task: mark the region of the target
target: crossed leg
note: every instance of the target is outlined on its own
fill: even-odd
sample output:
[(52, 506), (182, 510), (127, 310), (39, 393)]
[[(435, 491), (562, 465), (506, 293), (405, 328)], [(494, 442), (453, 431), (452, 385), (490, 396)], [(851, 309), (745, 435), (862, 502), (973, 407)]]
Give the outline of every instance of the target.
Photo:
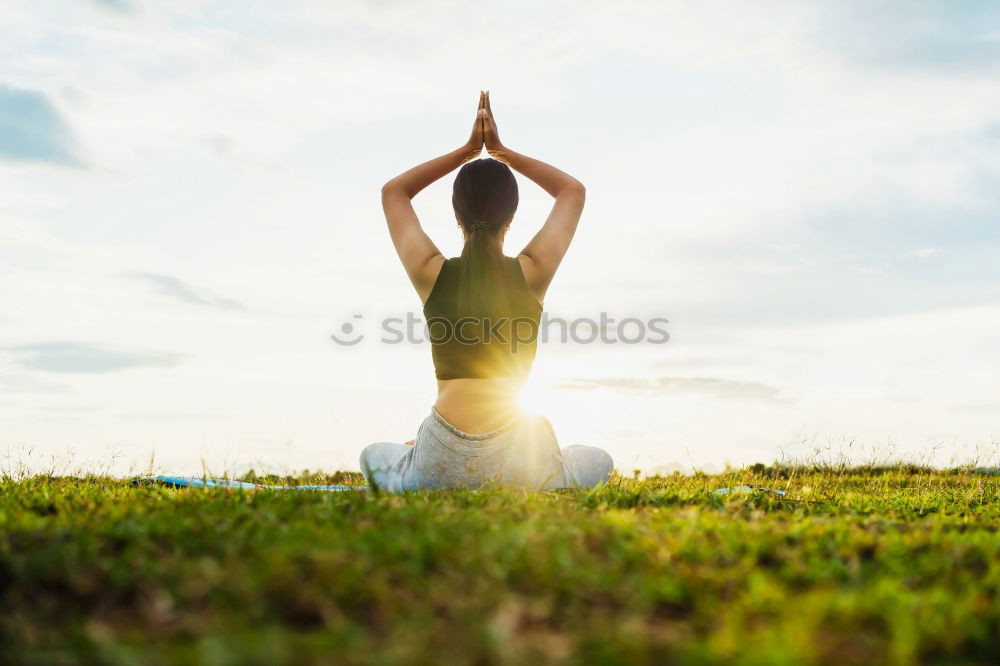
[(600, 448), (581, 445), (571, 445), (561, 449), (563, 460), (565, 482), (568, 487), (594, 487), (608, 482), (614, 466), (613, 460), (609, 454)]
[(391, 480), (388, 473), (411, 448), (407, 445), (389, 442), (376, 442), (365, 447), (360, 456), (360, 464), (362, 473), (369, 484), (382, 488), (388, 489)]

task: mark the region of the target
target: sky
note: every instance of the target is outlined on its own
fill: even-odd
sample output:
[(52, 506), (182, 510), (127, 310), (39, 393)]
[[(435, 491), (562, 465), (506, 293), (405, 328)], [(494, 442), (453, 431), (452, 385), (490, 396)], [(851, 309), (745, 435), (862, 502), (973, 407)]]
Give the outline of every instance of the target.
[[(380, 185), (411, 166), (459, 147), (468, 137), (480, 90), (489, 88), (501, 138), (509, 147), (563, 168), (586, 184), (588, 201), (576, 239), (544, 301), (548, 316), (568, 320), (667, 319), (668, 342), (541, 343), (524, 404), (549, 416), (562, 443), (603, 446), (623, 471), (713, 470), (760, 461), (901, 459), (944, 466), (995, 457), (1000, 438), (1000, 42), (1000, 6), (990, 2), (516, 2), (471, 6), (462, 2), (212, 2), (196, 0), (12, 0), (0, 10), (0, 470), (166, 471), (176, 473), (357, 469), (358, 453), (368, 442), (410, 440), (436, 398), (429, 344), (381, 342), (384, 319), (419, 315), (420, 304), (391, 247), (380, 206)], [(450, 176), (414, 199), (423, 226), (447, 256), (460, 252), (461, 240), (450, 205)], [(507, 238), (507, 252), (515, 255), (544, 220), (552, 200), (521, 176), (521, 203)], [(350, 347), (333, 342), (347, 324), (362, 340)]]

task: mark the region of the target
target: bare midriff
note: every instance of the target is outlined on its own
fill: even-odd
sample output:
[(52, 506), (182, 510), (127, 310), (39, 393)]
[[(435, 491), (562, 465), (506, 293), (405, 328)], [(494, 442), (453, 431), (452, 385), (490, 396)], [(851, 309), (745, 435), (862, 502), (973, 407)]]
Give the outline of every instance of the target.
[(479, 434), (489, 432), (513, 421), (518, 415), (518, 392), (524, 384), (525, 378), (463, 378), (459, 379), (438, 380), (438, 394), (435, 407), (442, 417), (457, 429), (470, 434)]

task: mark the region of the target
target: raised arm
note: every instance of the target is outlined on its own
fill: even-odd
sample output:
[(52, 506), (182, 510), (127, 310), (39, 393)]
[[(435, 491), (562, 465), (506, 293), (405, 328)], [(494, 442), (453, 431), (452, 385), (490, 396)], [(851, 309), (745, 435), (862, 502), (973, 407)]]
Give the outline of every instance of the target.
[(422, 302), (428, 297), (444, 260), (443, 256), (422, 228), (414, 210), (411, 201), (419, 192), (432, 183), (480, 154), (484, 143), (485, 103), (485, 94), (481, 92), (476, 118), (470, 138), (463, 146), (451, 152), (419, 165), (388, 181), (382, 188), (382, 203), (390, 234), (397, 253)]
[(585, 202), (585, 189), (582, 183), (559, 169), (543, 162), (520, 154), (504, 146), (499, 139), (487, 91), (485, 99), (485, 115), (484, 140), (487, 150), (491, 156), (505, 163), (540, 186), (555, 199), (552, 210), (542, 227), (522, 251), (518, 257), (527, 282), (538, 298), (542, 300), (574, 236)]

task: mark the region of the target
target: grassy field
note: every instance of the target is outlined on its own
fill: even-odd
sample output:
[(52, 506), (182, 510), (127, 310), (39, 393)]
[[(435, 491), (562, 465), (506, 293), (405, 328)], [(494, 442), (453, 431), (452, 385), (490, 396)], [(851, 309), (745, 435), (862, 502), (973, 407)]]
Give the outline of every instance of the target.
[[(757, 468), (716, 476), (674, 476), (638, 481), (616, 478), (609, 487), (595, 491), (533, 494), (499, 490), (390, 496), (362, 493), (208, 491), (141, 487), (112, 479), (36, 478), (0, 481), (0, 660), (18, 664), (607, 664), (630, 663), (820, 664), (1000, 663), (1000, 495), (996, 477), (901, 468), (852, 470)], [(742, 484), (786, 489), (788, 500), (761, 495), (724, 498), (710, 493), (715, 488)]]

